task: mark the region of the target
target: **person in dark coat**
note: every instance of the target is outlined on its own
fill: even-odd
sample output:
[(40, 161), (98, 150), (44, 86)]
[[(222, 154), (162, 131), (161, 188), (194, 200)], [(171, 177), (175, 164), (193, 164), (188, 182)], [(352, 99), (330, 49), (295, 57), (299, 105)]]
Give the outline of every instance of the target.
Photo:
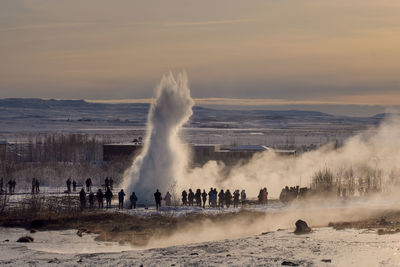
[(105, 191), (106, 204), (106, 208), (111, 208), (111, 202), (113, 195), (113, 194), (110, 188), (108, 186), (106, 193)]
[(229, 190), (230, 189), (226, 190), (225, 195), (225, 203), (227, 208), (229, 208), (231, 204), (232, 199), (232, 195)]
[(224, 206), (225, 194), (223, 190), (222, 188), (218, 195), (218, 206), (223, 208)]
[(189, 189), (188, 199), (189, 205), (189, 206), (193, 206), (194, 197), (195, 197), (194, 193), (193, 193), (192, 189)]
[(204, 189), (202, 195), (201, 193), (203, 204), (203, 208), (205, 208), (205, 204), (207, 199), (207, 194), (205, 190)]
[(109, 180), (108, 175), (105, 180), (105, 185), (104, 183), (105, 189), (106, 190), (109, 186)]
[(130, 195), (131, 208), (132, 210), (132, 206), (135, 210), (136, 208), (136, 203), (138, 199), (135, 193), (136, 192), (132, 192), (131, 197)]
[(35, 192), (38, 193), (40, 192), (40, 183), (39, 179), (36, 179), (35, 182)]
[(161, 201), (162, 199), (161, 194), (158, 189), (157, 189), (155, 193), (154, 194), (156, 205), (156, 209), (158, 210), (161, 206)]
[(79, 194), (80, 200), (81, 209), (84, 209), (86, 206), (86, 194), (84, 190), (84, 188), (82, 188)]
[(72, 183), (73, 187), (73, 191), (76, 192), (76, 190), (77, 184), (75, 180), (74, 179)]
[(233, 195), (234, 208), (238, 208), (239, 203), (239, 199), (240, 195), (239, 190), (236, 190)]
[(187, 192), (184, 190), (182, 193), (182, 200), (183, 206), (187, 206)]
[(36, 183), (36, 179), (34, 178), (32, 178), (32, 186), (31, 193), (34, 194), (35, 192)]
[(12, 181), (12, 193), (16, 192), (15, 191), (16, 186), (16, 182), (14, 178)]
[(202, 190), (198, 189), (196, 191), (195, 197), (197, 206), (200, 206), (201, 208), (201, 191)]
[(258, 200), (259, 204), (263, 204), (263, 196), (264, 192), (263, 189), (260, 189), (258, 196)]
[(103, 201), (104, 195), (101, 189), (98, 189), (98, 193), (97, 191), (96, 196), (98, 203), (98, 208), (103, 208)]
[(70, 192), (71, 192), (71, 178), (68, 178), (66, 182), (67, 187), (67, 191)]
[(119, 204), (119, 209), (123, 209), (124, 204), (124, 200), (125, 194), (122, 188), (121, 190), (118, 194)]
[(87, 178), (85, 184), (86, 182), (86, 186), (87, 192), (91, 191), (91, 179), (89, 178)]
[(95, 196), (93, 192), (91, 191), (89, 194), (89, 205), (92, 210), (94, 207)]

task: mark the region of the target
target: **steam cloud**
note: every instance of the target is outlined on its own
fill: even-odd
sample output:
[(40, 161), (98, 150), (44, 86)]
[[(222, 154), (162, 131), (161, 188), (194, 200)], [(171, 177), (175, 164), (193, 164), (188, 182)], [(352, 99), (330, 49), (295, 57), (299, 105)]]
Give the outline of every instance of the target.
[(221, 178), (222, 165), (215, 162), (208, 162), (205, 166), (191, 170), (188, 179), (180, 180), (183, 189), (188, 187), (201, 188), (216, 187), (234, 189), (247, 189), (249, 197), (255, 197), (261, 187), (267, 187), (271, 197), (278, 197), (281, 190), (285, 185), (292, 186), (298, 185), (303, 186), (310, 186), (313, 175), (318, 171), (327, 168), (332, 171), (335, 176), (346, 180), (349, 176), (350, 169), (354, 178), (365, 178), (373, 176), (380, 176), (382, 183), (382, 189), (386, 191), (393, 190), (400, 182), (400, 152), (400, 121), (398, 117), (393, 116), (382, 123), (379, 127), (370, 129), (353, 137), (349, 138), (341, 148), (335, 150), (332, 145), (327, 145), (315, 151), (308, 152), (296, 157), (282, 157), (270, 152), (265, 152), (255, 155), (248, 164), (235, 166), (231, 171), (228, 177)]
[(157, 95), (155, 101), (152, 103), (148, 117), (147, 135), (145, 139), (145, 144), (141, 155), (137, 157), (124, 179), (125, 185), (128, 193), (135, 191), (138, 196), (139, 203), (154, 203), (153, 194), (157, 188), (164, 194), (169, 190), (172, 195), (176, 185), (177, 177), (182, 177), (187, 165), (188, 160), (187, 153), (187, 147), (179, 140), (178, 133), (181, 127), (189, 118), (192, 114), (192, 109), (194, 102), (191, 97), (186, 73), (179, 73), (176, 80), (171, 72), (163, 77), (157, 89)]
[(148, 129), (143, 152), (134, 162), (125, 178), (125, 184), (124, 188), (128, 188), (128, 192), (136, 191), (141, 201), (145, 200), (153, 204), (153, 193), (158, 187), (164, 195), (168, 189), (172, 194), (188, 188), (197, 189), (214, 187), (233, 190), (238, 189), (246, 189), (249, 197), (255, 197), (261, 187), (267, 187), (271, 197), (278, 197), (281, 189), (286, 185), (310, 186), (312, 176), (318, 171), (328, 167), (336, 177), (348, 178), (348, 171), (351, 170), (353, 177), (360, 177), (364, 178), (371, 175), (380, 175), (384, 191), (399, 183), (400, 171), (398, 164), (400, 160), (400, 127), (399, 118), (393, 117), (382, 123), (379, 127), (370, 129), (347, 140), (342, 148), (334, 149), (331, 144), (314, 151), (305, 153), (297, 157), (281, 157), (272, 152), (264, 152), (256, 155), (246, 164), (233, 167), (227, 176), (223, 174), (224, 164), (211, 161), (199, 168), (189, 169), (187, 164), (191, 158), (187, 147), (182, 143), (178, 136), (181, 127), (191, 116), (193, 103), (187, 83), (187, 78), (185, 74), (179, 74), (176, 81), (171, 73), (162, 78), (157, 91), (157, 97), (151, 108), (148, 119)]

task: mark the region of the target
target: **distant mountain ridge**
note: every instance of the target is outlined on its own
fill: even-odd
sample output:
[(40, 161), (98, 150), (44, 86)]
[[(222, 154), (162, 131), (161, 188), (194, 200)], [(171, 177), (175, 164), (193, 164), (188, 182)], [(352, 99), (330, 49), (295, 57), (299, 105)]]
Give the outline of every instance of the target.
[[(116, 104), (94, 103), (83, 100), (66, 100), (27, 98), (7, 98), (0, 100), (0, 127), (9, 131), (16, 131), (22, 129), (27, 131), (46, 129), (52, 130), (75, 129), (85, 127), (131, 127), (146, 126), (147, 116), (150, 104), (146, 103), (120, 103)], [(333, 115), (317, 111), (287, 110), (271, 110), (253, 109), (243, 110), (215, 109), (196, 105), (193, 109), (193, 115), (185, 127), (234, 128), (274, 128), (299, 127), (303, 125), (317, 124), (360, 125), (376, 125), (386, 117), (381, 114), (371, 117), (364, 118)]]

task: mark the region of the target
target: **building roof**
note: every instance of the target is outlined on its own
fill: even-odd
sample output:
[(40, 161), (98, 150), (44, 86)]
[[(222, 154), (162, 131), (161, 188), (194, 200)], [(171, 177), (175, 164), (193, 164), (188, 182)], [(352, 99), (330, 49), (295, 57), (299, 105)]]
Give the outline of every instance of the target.
[(261, 145), (241, 145), (232, 149), (231, 151), (253, 151), (251, 152), (258, 151), (267, 151), (271, 150), (271, 149), (265, 146)]

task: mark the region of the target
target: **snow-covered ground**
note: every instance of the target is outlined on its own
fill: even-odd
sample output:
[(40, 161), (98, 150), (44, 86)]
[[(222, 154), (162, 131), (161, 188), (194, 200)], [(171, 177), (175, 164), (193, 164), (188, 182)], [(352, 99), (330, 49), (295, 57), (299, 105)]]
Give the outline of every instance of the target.
[[(10, 229), (0, 228), (0, 266), (53, 266), (57, 265), (68, 266), (75, 266), (81, 264), (85, 266), (194, 266), (280, 266), (284, 261), (306, 266), (400, 266), (400, 234), (379, 236), (375, 233), (362, 230), (345, 230), (339, 231), (329, 228), (316, 228), (311, 234), (299, 236), (293, 234), (293, 229), (264, 233), (249, 237), (237, 239), (229, 239), (218, 241), (144, 250), (138, 250), (132, 247), (115, 243), (94, 242), (94, 235), (77, 236), (75, 231), (38, 232), (33, 234), (21, 229)], [(16, 243), (17, 238), (28, 233), (35, 238), (35, 242), (27, 244)]]

